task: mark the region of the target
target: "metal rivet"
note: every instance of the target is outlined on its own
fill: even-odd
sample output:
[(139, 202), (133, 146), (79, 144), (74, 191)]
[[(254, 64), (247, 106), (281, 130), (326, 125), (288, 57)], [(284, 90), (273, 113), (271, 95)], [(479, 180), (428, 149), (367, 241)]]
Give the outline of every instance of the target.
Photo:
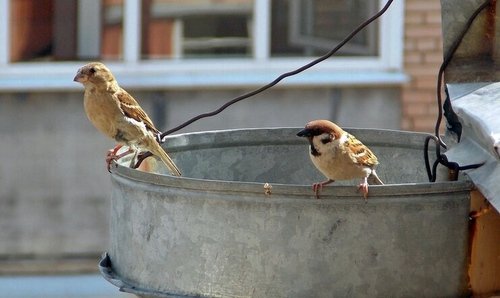
[(264, 194), (267, 195), (271, 195), (272, 185), (268, 183), (265, 183), (263, 187), (264, 187)]

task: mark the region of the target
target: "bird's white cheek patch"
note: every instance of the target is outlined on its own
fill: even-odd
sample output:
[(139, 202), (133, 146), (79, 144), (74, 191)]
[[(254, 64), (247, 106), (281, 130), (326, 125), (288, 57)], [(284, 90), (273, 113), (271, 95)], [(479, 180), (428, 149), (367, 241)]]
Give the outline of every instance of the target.
[(348, 135), (344, 133), (338, 140), (339, 143), (345, 143), (348, 139)]
[(323, 143), (322, 141), (323, 140), (318, 137), (314, 139), (313, 138), (313, 143), (316, 149), (321, 153), (329, 151), (336, 151), (339, 146), (340, 140), (341, 139), (334, 139), (331, 141), (327, 143)]

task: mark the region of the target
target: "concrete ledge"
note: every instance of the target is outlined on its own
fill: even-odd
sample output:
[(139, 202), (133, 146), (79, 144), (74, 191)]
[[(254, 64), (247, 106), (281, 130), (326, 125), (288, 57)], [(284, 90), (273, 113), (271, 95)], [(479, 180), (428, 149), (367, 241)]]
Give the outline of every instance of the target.
[(98, 273), (97, 261), (99, 260), (99, 254), (94, 256), (70, 257), (54, 258), (56, 257), (41, 258), (43, 257), (35, 258), (14, 258), (0, 259), (0, 276), (24, 275), (67, 274)]

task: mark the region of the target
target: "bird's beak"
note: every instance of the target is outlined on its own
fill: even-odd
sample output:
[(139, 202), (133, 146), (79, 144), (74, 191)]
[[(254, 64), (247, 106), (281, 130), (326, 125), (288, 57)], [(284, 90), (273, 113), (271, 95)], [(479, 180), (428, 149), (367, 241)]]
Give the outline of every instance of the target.
[(311, 135), (310, 130), (306, 129), (304, 129), (300, 131), (297, 134), (297, 136), (302, 137), (310, 137)]
[(83, 83), (85, 80), (85, 76), (79, 72), (78, 72), (76, 76), (75, 76), (73, 80), (74, 82), (78, 82)]

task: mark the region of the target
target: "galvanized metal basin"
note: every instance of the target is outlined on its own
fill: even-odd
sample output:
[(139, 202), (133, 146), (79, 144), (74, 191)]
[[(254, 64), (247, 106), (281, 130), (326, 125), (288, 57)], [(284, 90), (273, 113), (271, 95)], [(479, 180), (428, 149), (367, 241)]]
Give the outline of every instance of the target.
[[(467, 295), (467, 269), (469, 192), (472, 185), (467, 179), (454, 182), (427, 183), (423, 157), (424, 134), (396, 131), (353, 129), (348, 130), (373, 149), (381, 163), (377, 172), (387, 185), (370, 187), (370, 196), (366, 203), (357, 191), (357, 180), (325, 187), (320, 200), (314, 198), (310, 184), (324, 179), (313, 166), (308, 157), (308, 144), (295, 135), (299, 128), (234, 130), (185, 134), (170, 137), (165, 145), (184, 174), (181, 178), (135, 170), (119, 165), (112, 173), (111, 242), (108, 255), (101, 261), (101, 271), (106, 278), (123, 290), (144, 297), (459, 297)], [(272, 188), (264, 187), (267, 182)]]

